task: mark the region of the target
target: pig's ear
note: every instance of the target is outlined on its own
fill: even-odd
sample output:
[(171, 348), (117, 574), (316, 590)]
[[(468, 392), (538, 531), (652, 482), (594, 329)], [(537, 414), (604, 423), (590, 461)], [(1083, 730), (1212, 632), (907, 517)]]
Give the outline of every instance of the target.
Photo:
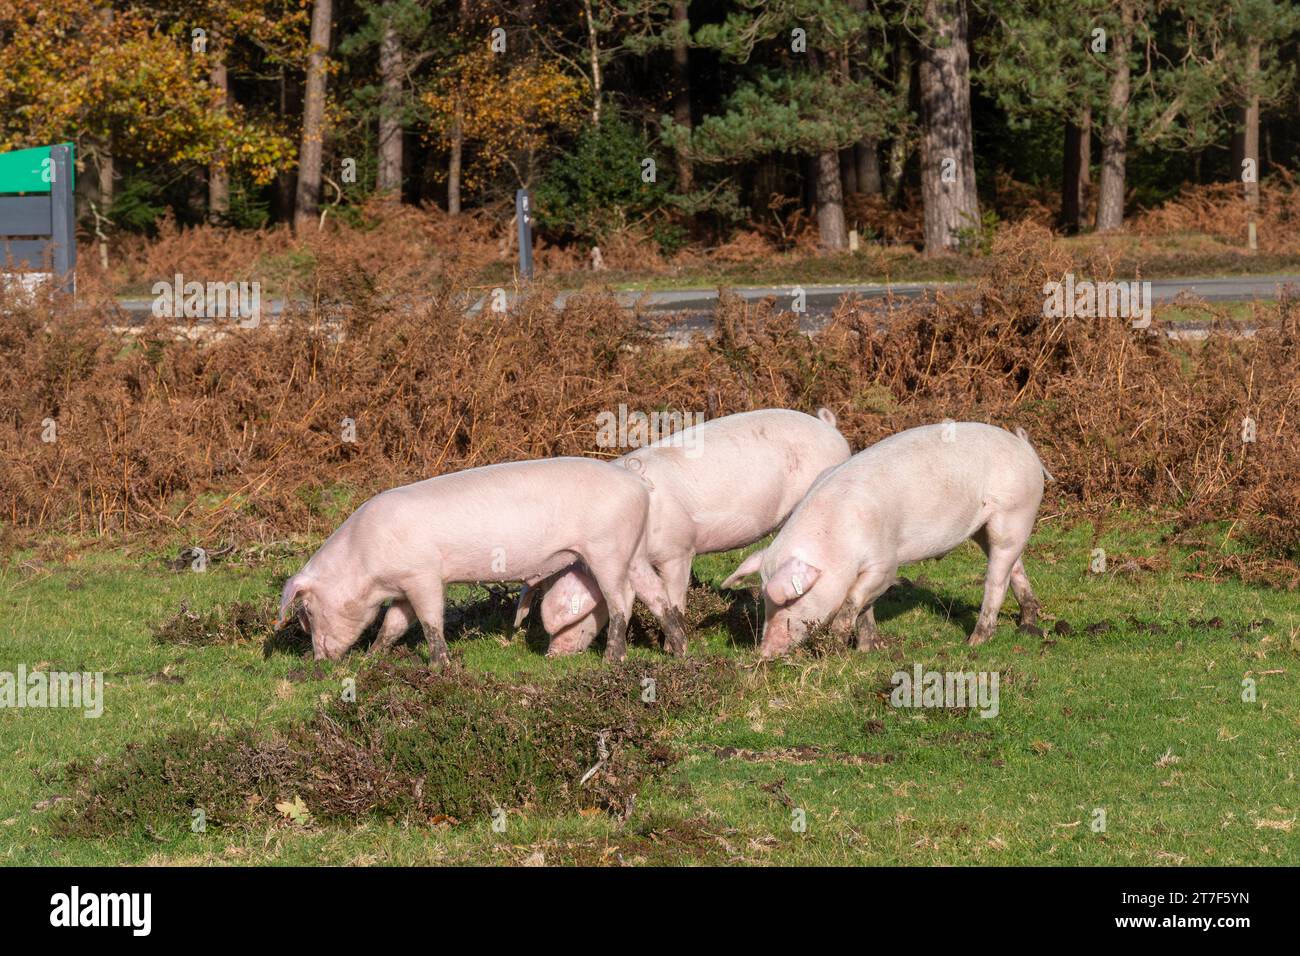
[(721, 583), (722, 588), (731, 588), (740, 582), (743, 578), (759, 573), (761, 566), (764, 550), (759, 550), (748, 556), (728, 578)]
[(289, 612), (296, 600), (300, 598), (305, 599), (310, 593), (309, 583), (300, 573), (290, 578), (284, 585), (276, 625), (277, 629), (283, 627), (289, 619)]
[(513, 626), (517, 628), (521, 627), (529, 615), (533, 603), (537, 593), (537, 589), (524, 583), (518, 599)]
[(797, 558), (791, 558), (782, 564), (767, 583), (766, 590), (767, 597), (776, 605), (783, 606), (801, 596), (814, 585), (820, 574), (821, 570)]

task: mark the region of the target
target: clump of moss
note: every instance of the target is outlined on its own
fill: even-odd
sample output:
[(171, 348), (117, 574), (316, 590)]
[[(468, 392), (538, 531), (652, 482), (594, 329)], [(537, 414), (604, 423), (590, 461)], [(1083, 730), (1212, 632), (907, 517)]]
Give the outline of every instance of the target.
[(645, 780), (678, 758), (662, 740), (662, 730), (672, 718), (714, 707), (736, 678), (733, 666), (715, 659), (625, 663), (531, 683), (471, 673), (459, 668), (436, 670), (413, 663), (413, 654), (366, 663), (357, 678), (354, 702), (340, 699), (321, 705), (311, 719), (270, 734), (244, 730), (213, 734), (190, 730), (130, 747), (116, 759), (67, 768), (76, 793), (56, 820), (60, 833), (98, 837), (146, 827), (153, 831), (189, 824), (193, 810), (202, 809), (208, 826), (249, 827), (295, 818), (276, 806), (301, 801), (314, 823), (355, 822), (370, 815), (414, 822), (480, 820), (500, 808), (573, 809), (597, 806), (617, 814), (627, 813)]

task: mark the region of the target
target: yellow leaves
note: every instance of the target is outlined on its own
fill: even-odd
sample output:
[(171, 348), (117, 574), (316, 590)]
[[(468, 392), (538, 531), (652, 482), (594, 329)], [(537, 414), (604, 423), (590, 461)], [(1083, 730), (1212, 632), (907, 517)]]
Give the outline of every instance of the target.
[(437, 85), (420, 97), (431, 113), (430, 134), (447, 144), (458, 127), (466, 142), (474, 144), (473, 165), (467, 171), (467, 182), (472, 185), (476, 178), (492, 176), (516, 153), (535, 152), (545, 147), (550, 132), (575, 129), (581, 120), (585, 82), (565, 72), (557, 62), (542, 60), (514, 62), (508, 57), (492, 53), (486, 46), (476, 46), (454, 60)]
[[(113, 132), (118, 156), (150, 160), (206, 162), (215, 156), (232, 156), (260, 183), (270, 182), (278, 170), (292, 164), (292, 144), (283, 134), (249, 118), (241, 109), (224, 110), (221, 93), (209, 86), (208, 57), (191, 53), (188, 31), (166, 32), (131, 8), (117, 10), (109, 21), (98, 15), (103, 0), (61, 0), (57, 5), (41, 0), (5, 0), (5, 42), (0, 45), (0, 144), (52, 142), (89, 135), (102, 138)], [(283, 49), (292, 50), (288, 39), (306, 21), (297, 15), (282, 16), (290, 0), (197, 0), (194, 4), (215, 27), (228, 21), (249, 24), (260, 21)]]
[(311, 822), (311, 814), (301, 797), (296, 795), (292, 801), (279, 802), (274, 806), (284, 817), (299, 826), (308, 826)]

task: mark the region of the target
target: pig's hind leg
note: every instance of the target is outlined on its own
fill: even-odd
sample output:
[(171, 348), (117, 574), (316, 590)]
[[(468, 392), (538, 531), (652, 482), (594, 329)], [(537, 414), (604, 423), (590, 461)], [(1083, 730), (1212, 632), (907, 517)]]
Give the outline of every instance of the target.
[(1037, 626), (1038, 616), (1041, 606), (1033, 591), (1023, 564), (1023, 555), (1018, 557), (1012, 567), (1010, 574), (1010, 587), (1020, 607), (1019, 625), (1027, 627)]
[[(1021, 527), (1021, 523), (1002, 514), (994, 514), (983, 529), (972, 535), (985, 551), (988, 559), (983, 600), (976, 627), (966, 642), (971, 646), (981, 645), (991, 638), (996, 629), (998, 615), (1005, 598), (1008, 587), (1015, 578), (1014, 569), (1027, 542), (1032, 525), (1032, 516), (1028, 527)], [(1033, 608), (1037, 603), (1028, 587), (1028, 577), (1024, 576), (1024, 593), (1017, 589), (1017, 600), (1021, 602), (1022, 621), (1028, 607)]]

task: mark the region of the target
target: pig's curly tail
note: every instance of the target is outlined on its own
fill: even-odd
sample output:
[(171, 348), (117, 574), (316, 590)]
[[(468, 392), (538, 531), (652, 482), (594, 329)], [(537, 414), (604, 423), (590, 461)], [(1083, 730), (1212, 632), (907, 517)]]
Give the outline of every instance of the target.
[(1022, 427), (1018, 427), (1014, 430), (1016, 435), (1029, 446), (1039, 460), (1039, 464), (1044, 476), (1045, 480), (1050, 483), (1055, 482), (1054, 477), (1043, 464), (1027, 432)]

